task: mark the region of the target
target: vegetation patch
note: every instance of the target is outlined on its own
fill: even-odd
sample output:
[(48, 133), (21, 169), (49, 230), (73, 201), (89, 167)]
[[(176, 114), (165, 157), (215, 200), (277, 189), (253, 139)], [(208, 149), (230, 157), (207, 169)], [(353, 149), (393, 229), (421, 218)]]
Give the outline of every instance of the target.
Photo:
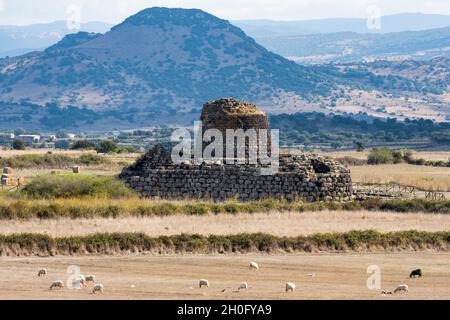
[(49, 174), (37, 176), (20, 191), (28, 197), (36, 199), (87, 197), (107, 197), (114, 198), (129, 197), (134, 194), (123, 182), (113, 177), (105, 176), (98, 176), (74, 174), (65, 174), (63, 175)]
[[(112, 218), (131, 217), (166, 216), (178, 214), (195, 215), (227, 213), (225, 214), (283, 212), (310, 212), (328, 210), (356, 211), (361, 210), (401, 212), (416, 212), (450, 214), (450, 200), (441, 201), (420, 199), (404, 200), (390, 200), (370, 199), (362, 201), (355, 201), (342, 203), (336, 202), (324, 202), (306, 203), (299, 201), (290, 202), (270, 199), (243, 203), (235, 202), (221, 203), (176, 201), (168, 202), (140, 199), (134, 197), (122, 199), (110, 199), (103, 197), (86, 197), (84, 198), (66, 198), (42, 200), (5, 200), (0, 202), (0, 219), (30, 219), (37, 218), (41, 219), (68, 218), (76, 219), (81, 218)], [(108, 185), (106, 190), (96, 186), (80, 187), (84, 182), (75, 182), (73, 187), (64, 185), (59, 188), (47, 187), (45, 181), (41, 182), (35, 190), (29, 184), (25, 190), (32, 196), (40, 196), (44, 193), (49, 198), (54, 194), (71, 195), (75, 193), (95, 193), (104, 194), (109, 193), (118, 197), (129, 195), (129, 190), (125, 189), (121, 191), (122, 185), (116, 184), (116, 180), (107, 180), (101, 183)]]
[(264, 233), (225, 235), (215, 235), (205, 236), (192, 234), (152, 237), (142, 233), (101, 233), (84, 236), (79, 236), (56, 238), (40, 234), (24, 234), (0, 235), (0, 255), (55, 255), (90, 254), (113, 254), (126, 252), (179, 253), (221, 253), (274, 252), (315, 252), (320, 251), (331, 252), (354, 251), (397, 250), (419, 250), (424, 249), (447, 250), (450, 246), (450, 232), (422, 232), (413, 230), (407, 231), (383, 233), (371, 230), (366, 231), (351, 231), (343, 233), (330, 233), (316, 234), (309, 236), (287, 237), (279, 237)]
[(58, 169), (69, 168), (74, 165), (94, 166), (111, 164), (110, 160), (104, 157), (98, 155), (86, 153), (79, 156), (78, 158), (60, 154), (28, 154), (5, 158), (0, 158), (0, 167), (9, 167), (22, 169), (29, 168), (45, 168)]
[(424, 165), (440, 167), (450, 167), (450, 159), (447, 161), (430, 161), (422, 159), (414, 159), (412, 155), (412, 151), (407, 149), (393, 150), (392, 150), (385, 147), (381, 148), (376, 148), (371, 151), (368, 157), (367, 163), (372, 165), (383, 164), (387, 164), (406, 163), (416, 165)]

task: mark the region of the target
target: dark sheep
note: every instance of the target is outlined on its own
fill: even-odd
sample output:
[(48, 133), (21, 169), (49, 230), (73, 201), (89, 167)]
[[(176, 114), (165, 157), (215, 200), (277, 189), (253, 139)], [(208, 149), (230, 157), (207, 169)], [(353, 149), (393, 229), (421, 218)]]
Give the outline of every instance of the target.
[(422, 273), (421, 269), (415, 269), (417, 270), (413, 270), (410, 274), (410, 278), (422, 277)]

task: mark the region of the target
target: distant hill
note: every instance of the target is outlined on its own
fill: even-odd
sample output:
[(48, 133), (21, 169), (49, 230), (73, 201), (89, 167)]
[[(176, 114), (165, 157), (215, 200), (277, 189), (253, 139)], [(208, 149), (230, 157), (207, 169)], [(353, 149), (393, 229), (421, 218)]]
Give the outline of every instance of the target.
[[(297, 96), (307, 100), (317, 96), (324, 96), (330, 94), (335, 85), (332, 79), (316, 70), (298, 65), (280, 56), (270, 52), (246, 35), (243, 31), (226, 21), (199, 10), (150, 8), (130, 17), (104, 34), (81, 33), (69, 35), (58, 43), (41, 52), (30, 53), (19, 57), (0, 60), (0, 101), (11, 103), (55, 104), (61, 107), (70, 106), (85, 107), (94, 111), (116, 109), (123, 112), (143, 110), (160, 113), (190, 112), (194, 108), (200, 108), (205, 101), (225, 96), (230, 96), (259, 103), (266, 106), (287, 95)], [(137, 116), (135, 120), (144, 122), (145, 118)]]
[(419, 13), (405, 13), (401, 14), (382, 16), (380, 21), (381, 25), (381, 29), (369, 29), (367, 26), (367, 19), (361, 18), (340, 18), (294, 21), (256, 20), (237, 20), (232, 22), (244, 30), (249, 35), (256, 38), (260, 37), (279, 36), (295, 36), (309, 34), (331, 33), (344, 32), (367, 33), (386, 33), (408, 31), (415, 31), (446, 27), (450, 26), (450, 15), (427, 14)]
[[(197, 9), (150, 8), (133, 15), (104, 34), (84, 32), (66, 35), (62, 40), (42, 51), (29, 53), (16, 57), (0, 59), (0, 127), (19, 127), (52, 130), (62, 128), (99, 130), (143, 127), (151, 125), (189, 123), (198, 117), (199, 110), (206, 101), (228, 96), (252, 102), (271, 114), (317, 111), (325, 113), (352, 114), (413, 119), (419, 117), (441, 121), (445, 121), (450, 114), (446, 82), (431, 80), (427, 82), (400, 72), (391, 72), (395, 65), (388, 61), (384, 65), (352, 64), (309, 66), (300, 65), (268, 50), (231, 23)], [(423, 72), (432, 66), (411, 65), (409, 73)], [(441, 68), (447, 68), (443, 60)]]
[(399, 60), (412, 59), (425, 59), (445, 55), (450, 55), (450, 27), (420, 31), (408, 31), (383, 34), (360, 34), (353, 32), (348, 32), (294, 36), (257, 37), (256, 40), (270, 50), (302, 64), (312, 64), (333, 62), (336, 63), (362, 61), (368, 61), (376, 59), (387, 59), (387, 58)]
[[(66, 21), (56, 21), (56, 22), (40, 24), (36, 24), (25, 26), (0, 26), (0, 58), (8, 56), (15, 56), (38, 50), (42, 50), (59, 41), (66, 35), (78, 31), (74, 30), (68, 29)], [(98, 33), (104, 33), (110, 29), (113, 25), (101, 22), (91, 22), (81, 24), (79, 31), (93, 32)]]

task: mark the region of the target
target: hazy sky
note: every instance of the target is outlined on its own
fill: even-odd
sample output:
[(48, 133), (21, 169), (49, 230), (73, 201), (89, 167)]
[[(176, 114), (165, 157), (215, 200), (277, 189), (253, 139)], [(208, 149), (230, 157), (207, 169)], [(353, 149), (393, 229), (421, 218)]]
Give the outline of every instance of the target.
[(367, 8), (372, 5), (377, 5), (383, 15), (407, 12), (416, 12), (446, 14), (450, 14), (450, 0), (444, 0), (224, 0), (220, 1), (212, 0), (197, 1), (193, 0), (165, 0), (161, 1), (143, 0), (0, 0), (0, 25), (11, 24), (30, 24), (40, 22), (48, 22), (58, 20), (64, 20), (79, 7), (82, 22), (93, 21), (102, 21), (114, 23), (121, 22), (127, 17), (145, 8), (155, 6), (194, 8), (199, 8), (222, 18), (230, 20), (239, 19), (299, 20), (338, 17), (367, 17)]

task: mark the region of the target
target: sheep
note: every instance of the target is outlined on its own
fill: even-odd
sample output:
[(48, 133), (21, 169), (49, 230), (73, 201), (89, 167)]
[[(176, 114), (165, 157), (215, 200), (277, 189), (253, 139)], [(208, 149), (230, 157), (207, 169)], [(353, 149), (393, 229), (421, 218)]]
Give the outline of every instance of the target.
[(55, 281), (51, 284), (51, 285), (49, 289), (52, 290), (54, 289), (52, 288), (56, 288), (61, 289), (64, 287), (63, 281), (59, 280)]
[(104, 289), (104, 286), (101, 284), (98, 284), (94, 285), (92, 293), (95, 294), (98, 292), (99, 292), (103, 293)]
[(73, 288), (79, 289), (81, 287), (86, 285), (87, 283), (85, 275), (79, 274), (72, 280), (72, 284)]
[(410, 274), (410, 278), (415, 278), (417, 275), (419, 278), (422, 277), (422, 273), (421, 269), (415, 269), (417, 270), (413, 270)]
[(286, 284), (285, 291), (288, 292), (294, 292), (296, 288), (296, 285), (294, 283), (288, 282)]
[(408, 285), (404, 284), (402, 284), (398, 286), (393, 292), (394, 294), (402, 292), (403, 293), (408, 292), (409, 290)]
[(85, 277), (85, 281), (88, 282), (95, 282), (95, 276), (93, 275), (89, 275)]
[(208, 289), (210, 285), (208, 280), (204, 279), (200, 279), (199, 284), (199, 288), (203, 288), (201, 287), (206, 286)]
[(257, 270), (259, 269), (259, 265), (255, 262), (251, 262), (249, 265), (249, 269), (253, 269)]
[(248, 286), (247, 282), (244, 282), (239, 285), (238, 290), (239, 291), (242, 289), (248, 289), (249, 286)]
[(41, 268), (38, 272), (37, 276), (39, 277), (47, 275), (47, 271), (44, 267), (42, 270)]

